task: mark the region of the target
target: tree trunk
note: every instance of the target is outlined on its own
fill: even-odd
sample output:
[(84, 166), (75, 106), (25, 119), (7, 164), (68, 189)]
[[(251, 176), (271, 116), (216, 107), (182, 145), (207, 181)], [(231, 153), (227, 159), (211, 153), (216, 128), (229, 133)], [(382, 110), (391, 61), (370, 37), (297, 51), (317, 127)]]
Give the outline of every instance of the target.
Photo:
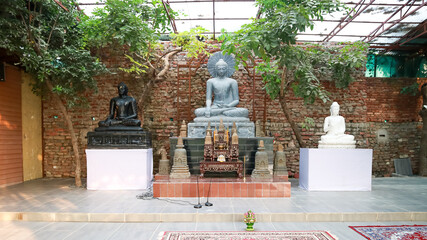
[(81, 175), (81, 164), (80, 157), (79, 153), (78, 140), (76, 136), (71, 118), (65, 106), (57, 93), (53, 93), (53, 88), (52, 83), (48, 80), (46, 80), (46, 84), (48, 88), (52, 93), (53, 99), (54, 97), (54, 102), (56, 102), (64, 118), (69, 131), (71, 136), (71, 140), (73, 149), (75, 164), (75, 183), (77, 187), (81, 187), (82, 186)]
[(165, 75), (168, 71), (170, 67), (170, 58), (174, 56), (176, 54), (182, 51), (182, 49), (178, 49), (170, 52), (165, 55), (164, 60), (164, 67), (159, 73), (155, 74), (155, 69), (153, 69), (154, 73), (152, 78), (147, 82), (145, 86), (143, 86), (143, 91), (140, 96), (138, 101), (139, 111), (139, 116), (143, 119), (144, 110), (143, 105), (146, 100), (147, 100), (149, 95), (151, 95), (151, 92), (157, 80), (158, 80)]
[(290, 85), (291, 81), (287, 81), (287, 67), (283, 66), (281, 77), (281, 82), (280, 86), (279, 99), (280, 104), (287, 120), (289, 122), (299, 144), (300, 148), (305, 148), (306, 146), (303, 140), (302, 139), (300, 131), (298, 127), (293, 120), (290, 114), (289, 108), (287, 106), (285, 95), (285, 93)]
[(300, 148), (306, 148), (306, 146), (303, 140), (302, 139), (300, 131), (298, 127), (293, 120), (290, 114), (290, 112), (287, 106), (286, 99), (283, 95), (280, 95), (279, 97), (279, 101), (283, 111), (287, 120), (290, 124), (293, 131), (300, 146)]

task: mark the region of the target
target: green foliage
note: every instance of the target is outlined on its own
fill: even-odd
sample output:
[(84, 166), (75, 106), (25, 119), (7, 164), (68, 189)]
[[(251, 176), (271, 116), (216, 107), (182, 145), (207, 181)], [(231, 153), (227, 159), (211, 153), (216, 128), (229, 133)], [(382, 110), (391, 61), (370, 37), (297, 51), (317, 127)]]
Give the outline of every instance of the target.
[(224, 42), (228, 34), (226, 30), (227, 29), (222, 28), (221, 31), (221, 35), (218, 36), (217, 39), (218, 42)]
[[(354, 80), (350, 74), (357, 68), (362, 67), (366, 59), (367, 45), (363, 43), (345, 44), (334, 47), (327, 47), (319, 45), (295, 45), (297, 33), (305, 30), (314, 26), (312, 19), (323, 19), (323, 15), (344, 9), (344, 5), (334, 0), (257, 0), (257, 4), (260, 8), (261, 14), (261, 19), (254, 19), (252, 23), (243, 25), (241, 29), (234, 34), (225, 34), (222, 46), (223, 51), (237, 55), (236, 59), (238, 63), (247, 64), (246, 62), (255, 58), (262, 59), (264, 63), (256, 65), (257, 72), (262, 75), (267, 93), (274, 99), (281, 93), (285, 94), (287, 90), (292, 89), (295, 95), (303, 98), (306, 103), (312, 103), (318, 98), (325, 102), (329, 99), (328, 94), (319, 81), (319, 76), (330, 75), (338, 88), (346, 87)], [(287, 76), (289, 72), (293, 76)]]
[[(132, 65), (128, 68), (118, 68), (128, 73), (144, 74), (149, 67), (157, 73), (162, 73), (159, 58), (165, 58), (165, 55), (161, 56), (157, 55), (159, 50), (162, 46), (159, 42), (160, 39), (166, 37), (161, 33), (168, 32), (170, 25), (168, 17), (161, 0), (106, 0), (103, 8), (96, 9), (91, 17), (85, 19), (85, 21), (79, 27), (84, 30), (85, 34), (84, 38), (89, 47), (104, 47), (109, 46), (113, 48), (121, 48), (126, 45), (130, 48), (125, 51), (125, 55), (130, 61)], [(197, 39), (202, 37), (207, 38), (201, 34), (208, 30), (199, 27), (177, 34), (171, 34), (172, 41), (183, 50), (188, 52), (188, 56), (195, 57), (200, 53), (210, 54), (206, 51), (206, 43)], [(168, 10), (170, 17), (175, 18), (178, 14), (169, 8)]]
[[(190, 31), (184, 31), (177, 34), (171, 34), (172, 40), (172, 42), (178, 46), (179, 46), (185, 51), (187, 51), (187, 56), (190, 57), (197, 57), (200, 53), (204, 53), (208, 55), (210, 55), (210, 53), (206, 51), (206, 47), (208, 44), (203, 40), (207, 39), (207, 36), (202, 34), (208, 31), (207, 29), (201, 27), (198, 27), (190, 29)], [(216, 46), (209, 44), (209, 46), (213, 47), (217, 47)]]
[(144, 70), (149, 68), (146, 65), (142, 64), (135, 60), (130, 56), (126, 54), (125, 56), (129, 59), (131, 63), (131, 67), (129, 68), (118, 68), (121, 70), (127, 73), (131, 73), (135, 72), (136, 74), (141, 75), (147, 72)]
[(332, 52), (329, 57), (329, 65), (331, 68), (333, 80), (335, 81), (335, 86), (339, 88), (346, 88), (350, 83), (354, 81), (351, 75), (354, 71), (365, 66), (367, 59), (367, 54), (368, 44), (360, 41), (352, 43), (342, 43), (342, 46), (331, 48)]
[(302, 124), (302, 128), (308, 130), (315, 125), (314, 119), (309, 117), (305, 117), (304, 122)]
[(278, 67), (276, 62), (272, 61), (270, 62), (263, 62), (259, 63), (256, 68), (256, 72), (262, 74), (263, 80), (265, 83), (265, 89), (272, 99), (274, 99), (279, 95), (280, 89), (280, 84), (281, 80), (280, 75), (281, 75), (281, 71)]
[(414, 96), (419, 93), (419, 84), (416, 82), (408, 86), (402, 88), (400, 93), (402, 94), (411, 95), (409, 96)]
[(62, 5), (67, 8), (68, 12), (53, 1), (33, 0), (17, 0), (15, 1), (4, 1), (0, 10), (0, 48), (4, 48), (11, 54), (18, 56), (22, 67), (36, 78), (32, 89), (37, 93), (41, 93), (46, 80), (50, 81), (54, 87), (54, 92), (64, 96), (70, 106), (82, 101), (81, 94), (87, 90), (96, 90), (96, 82), (92, 77), (106, 70), (104, 65), (95, 58), (91, 56), (89, 51), (85, 49), (82, 39), (83, 33), (79, 26), (79, 19), (84, 18), (83, 13), (76, 9), (76, 4), (74, 0), (61, 0)]
[[(153, 47), (152, 45), (160, 38), (162, 32), (168, 31), (170, 26), (168, 17), (161, 0), (106, 0), (103, 8), (96, 8), (91, 17), (87, 17), (80, 26), (85, 31), (85, 40), (90, 47), (104, 47), (108, 46), (117, 47), (121, 47), (125, 45), (129, 46), (131, 52), (136, 52), (141, 55), (145, 53), (150, 52)], [(169, 9), (171, 17), (177, 16), (177, 13)]]

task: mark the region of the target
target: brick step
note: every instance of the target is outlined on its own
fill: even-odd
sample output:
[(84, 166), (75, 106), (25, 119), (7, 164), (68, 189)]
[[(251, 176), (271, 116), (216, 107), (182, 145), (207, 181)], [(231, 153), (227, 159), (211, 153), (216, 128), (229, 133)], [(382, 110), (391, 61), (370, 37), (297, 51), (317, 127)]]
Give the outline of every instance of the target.
[[(254, 180), (249, 177), (245, 179), (231, 178), (212, 178), (212, 184), (210, 178), (199, 179), (198, 188), (200, 197), (207, 197), (210, 190), (209, 197), (215, 197), (238, 198), (242, 197), (255, 198), (287, 198), (291, 196), (291, 183), (287, 181), (287, 177), (279, 178), (275, 178), (272, 180)], [(156, 176), (156, 180), (153, 184), (153, 197), (197, 197), (197, 181), (195, 176), (193, 176), (189, 179), (169, 179), (168, 176)]]

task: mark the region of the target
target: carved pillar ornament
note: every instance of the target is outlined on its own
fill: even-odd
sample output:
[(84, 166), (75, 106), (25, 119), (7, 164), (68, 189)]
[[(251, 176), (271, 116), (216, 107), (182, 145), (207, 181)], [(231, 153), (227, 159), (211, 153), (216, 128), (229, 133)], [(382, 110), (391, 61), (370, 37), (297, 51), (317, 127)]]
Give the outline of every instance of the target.
[(185, 121), (186, 120), (183, 120), (180, 128), (180, 136), (183, 137), (187, 137), (187, 127)]
[(213, 135), (212, 134), (211, 124), (212, 123), (208, 122), (208, 125), (206, 129), (206, 133), (208, 133), (209, 132), (212, 138)]
[(236, 122), (233, 122), (231, 133), (233, 137), (234, 132), (235, 133), (237, 134), (237, 129)]
[(205, 143), (204, 148), (204, 161), (213, 161), (213, 145), (211, 133), (211, 129), (210, 131), (206, 131)]
[(159, 162), (159, 171), (158, 175), (169, 175), (170, 167), (170, 163), (168, 158), (167, 160), (167, 153), (164, 147), (162, 147), (159, 151), (160, 155), (161, 153), (161, 158)]
[(255, 156), (255, 168), (252, 172), (252, 173), (251, 177), (255, 179), (265, 179), (272, 178), (272, 176), (269, 170), (268, 169), (268, 156), (267, 152), (265, 152), (264, 144), (263, 140), (260, 140), (259, 146)]
[(286, 159), (284, 151), (283, 145), (279, 143), (278, 145), (278, 149), (275, 154), (274, 160), (273, 173), (274, 176), (288, 176), (287, 166), (286, 165)]
[(222, 118), (221, 117), (219, 126), (218, 131), (225, 131), (225, 129)]
[(179, 179), (186, 178), (190, 178), (190, 174), (189, 169), (187, 162), (187, 153), (185, 148), (184, 147), (183, 140), (181, 136), (178, 137), (178, 142), (176, 146), (176, 148), (174, 152), (173, 164), (172, 169), (170, 174), (170, 178), (181, 178)]
[[(237, 131), (236, 131), (232, 134), (231, 141), (230, 158), (233, 161), (238, 161), (239, 153), (239, 145)], [(233, 133), (233, 130), (232, 131)]]
[(265, 137), (265, 135), (262, 129), (262, 127), (260, 121), (258, 121), (260, 120), (256, 121), (255, 126), (255, 132), (256, 130), (255, 136), (258, 137)]

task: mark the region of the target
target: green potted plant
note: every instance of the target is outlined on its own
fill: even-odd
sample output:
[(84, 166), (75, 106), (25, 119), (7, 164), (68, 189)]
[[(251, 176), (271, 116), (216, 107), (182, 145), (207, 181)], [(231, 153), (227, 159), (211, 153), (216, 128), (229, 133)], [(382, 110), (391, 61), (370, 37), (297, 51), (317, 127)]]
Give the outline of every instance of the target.
[(246, 229), (248, 231), (254, 231), (254, 230), (253, 226), (256, 221), (256, 218), (254, 213), (250, 210), (244, 214), (244, 219), (243, 219), (247, 226)]

